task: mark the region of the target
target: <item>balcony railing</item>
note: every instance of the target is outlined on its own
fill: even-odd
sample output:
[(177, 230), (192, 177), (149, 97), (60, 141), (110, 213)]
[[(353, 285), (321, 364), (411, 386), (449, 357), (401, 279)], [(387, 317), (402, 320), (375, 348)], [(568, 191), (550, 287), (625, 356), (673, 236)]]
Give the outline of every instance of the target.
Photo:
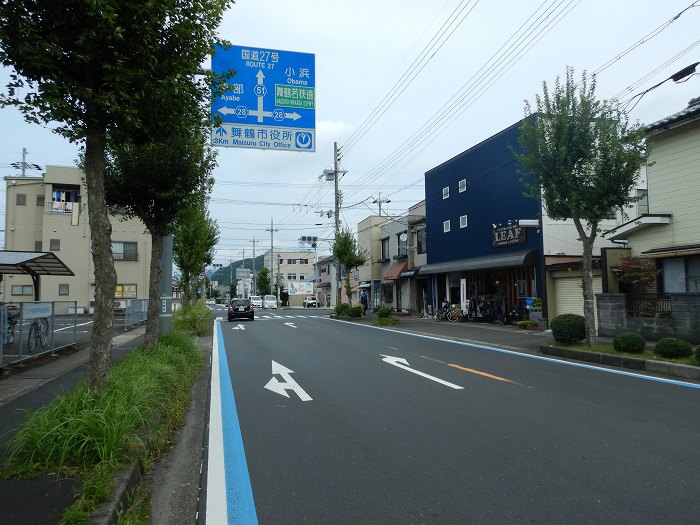
[(661, 293), (652, 293), (636, 294), (625, 294), (625, 308), (628, 316), (635, 317), (661, 317), (670, 316), (672, 311), (670, 295)]
[(51, 214), (71, 214), (74, 208), (79, 206), (79, 202), (48, 201), (44, 203), (44, 212)]

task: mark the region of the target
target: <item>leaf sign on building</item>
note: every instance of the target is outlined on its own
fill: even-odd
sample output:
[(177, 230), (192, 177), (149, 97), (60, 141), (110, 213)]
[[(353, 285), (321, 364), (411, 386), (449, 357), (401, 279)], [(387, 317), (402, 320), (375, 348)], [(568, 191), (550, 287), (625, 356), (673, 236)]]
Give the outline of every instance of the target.
[(506, 226), (493, 228), (492, 243), (492, 247), (503, 247), (518, 244), (522, 244), (526, 243), (526, 230), (518, 225), (510, 225)]

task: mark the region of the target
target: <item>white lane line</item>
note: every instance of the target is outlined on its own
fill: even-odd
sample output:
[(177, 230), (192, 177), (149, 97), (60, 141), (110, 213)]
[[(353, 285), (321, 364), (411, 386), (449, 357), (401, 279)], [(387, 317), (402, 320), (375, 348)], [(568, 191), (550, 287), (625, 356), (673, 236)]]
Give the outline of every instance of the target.
[(207, 523), (228, 523), (227, 493), (226, 488), (222, 414), (220, 392), (219, 352), (218, 335), (218, 323), (214, 323), (213, 333), (212, 362), (210, 404), (208, 462), (207, 469), (207, 490), (206, 517)]
[(700, 389), (700, 384), (690, 383), (682, 381), (650, 376), (613, 369), (604, 368), (588, 364), (578, 363), (547, 357), (519, 352), (496, 347), (441, 338), (439, 337), (413, 333), (373, 326), (362, 323), (357, 323), (335, 319), (327, 318), (332, 321), (378, 330), (414, 337), (465, 346), (502, 353), (523, 358), (543, 361), (568, 366), (587, 369), (595, 371), (625, 376), (638, 379), (663, 383), (695, 389)]

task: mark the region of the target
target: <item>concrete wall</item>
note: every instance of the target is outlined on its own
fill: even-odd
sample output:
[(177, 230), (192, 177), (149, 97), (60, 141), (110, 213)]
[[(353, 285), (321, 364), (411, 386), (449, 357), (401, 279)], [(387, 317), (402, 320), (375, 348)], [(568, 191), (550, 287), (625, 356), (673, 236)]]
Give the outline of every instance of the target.
[(628, 317), (625, 311), (625, 294), (597, 294), (598, 332), (600, 336), (613, 337), (621, 333), (630, 332), (635, 332), (640, 334), (648, 340), (658, 340), (664, 337), (675, 337), (693, 344), (700, 344), (700, 294), (670, 294), (671, 300), (671, 319), (640, 317)]

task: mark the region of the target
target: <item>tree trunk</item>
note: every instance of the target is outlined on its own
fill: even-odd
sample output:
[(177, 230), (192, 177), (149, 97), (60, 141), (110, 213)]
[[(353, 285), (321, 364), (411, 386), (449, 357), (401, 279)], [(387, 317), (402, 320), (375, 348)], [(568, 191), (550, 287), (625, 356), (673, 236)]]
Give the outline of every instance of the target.
[(345, 285), (346, 296), (347, 296), (349, 303), (350, 306), (352, 306), (352, 289), (350, 281), (350, 271), (348, 271), (346, 276)]
[(88, 108), (88, 127), (85, 148), (85, 170), (91, 238), (91, 246), (95, 275), (95, 304), (93, 324), (90, 345), (90, 361), (88, 383), (91, 389), (100, 390), (106, 385), (113, 331), (113, 313), (116, 282), (116, 276), (111, 247), (111, 237), (112, 229), (106, 204), (104, 179), (105, 145), (105, 126), (98, 120), (90, 117), (90, 108)]
[(595, 328), (594, 296), (593, 291), (592, 254), (593, 246), (597, 231), (597, 225), (592, 225), (590, 235), (586, 235), (579, 219), (574, 218), (574, 222), (580, 235), (583, 248), (582, 265), (582, 278), (586, 335), (586, 344), (590, 346), (597, 344), (597, 336)]
[(149, 298), (144, 345), (147, 350), (155, 347), (157, 342), (159, 318), (160, 314), (161, 278), (161, 259), (163, 248), (164, 235), (151, 231), (152, 248), (149, 281)]

